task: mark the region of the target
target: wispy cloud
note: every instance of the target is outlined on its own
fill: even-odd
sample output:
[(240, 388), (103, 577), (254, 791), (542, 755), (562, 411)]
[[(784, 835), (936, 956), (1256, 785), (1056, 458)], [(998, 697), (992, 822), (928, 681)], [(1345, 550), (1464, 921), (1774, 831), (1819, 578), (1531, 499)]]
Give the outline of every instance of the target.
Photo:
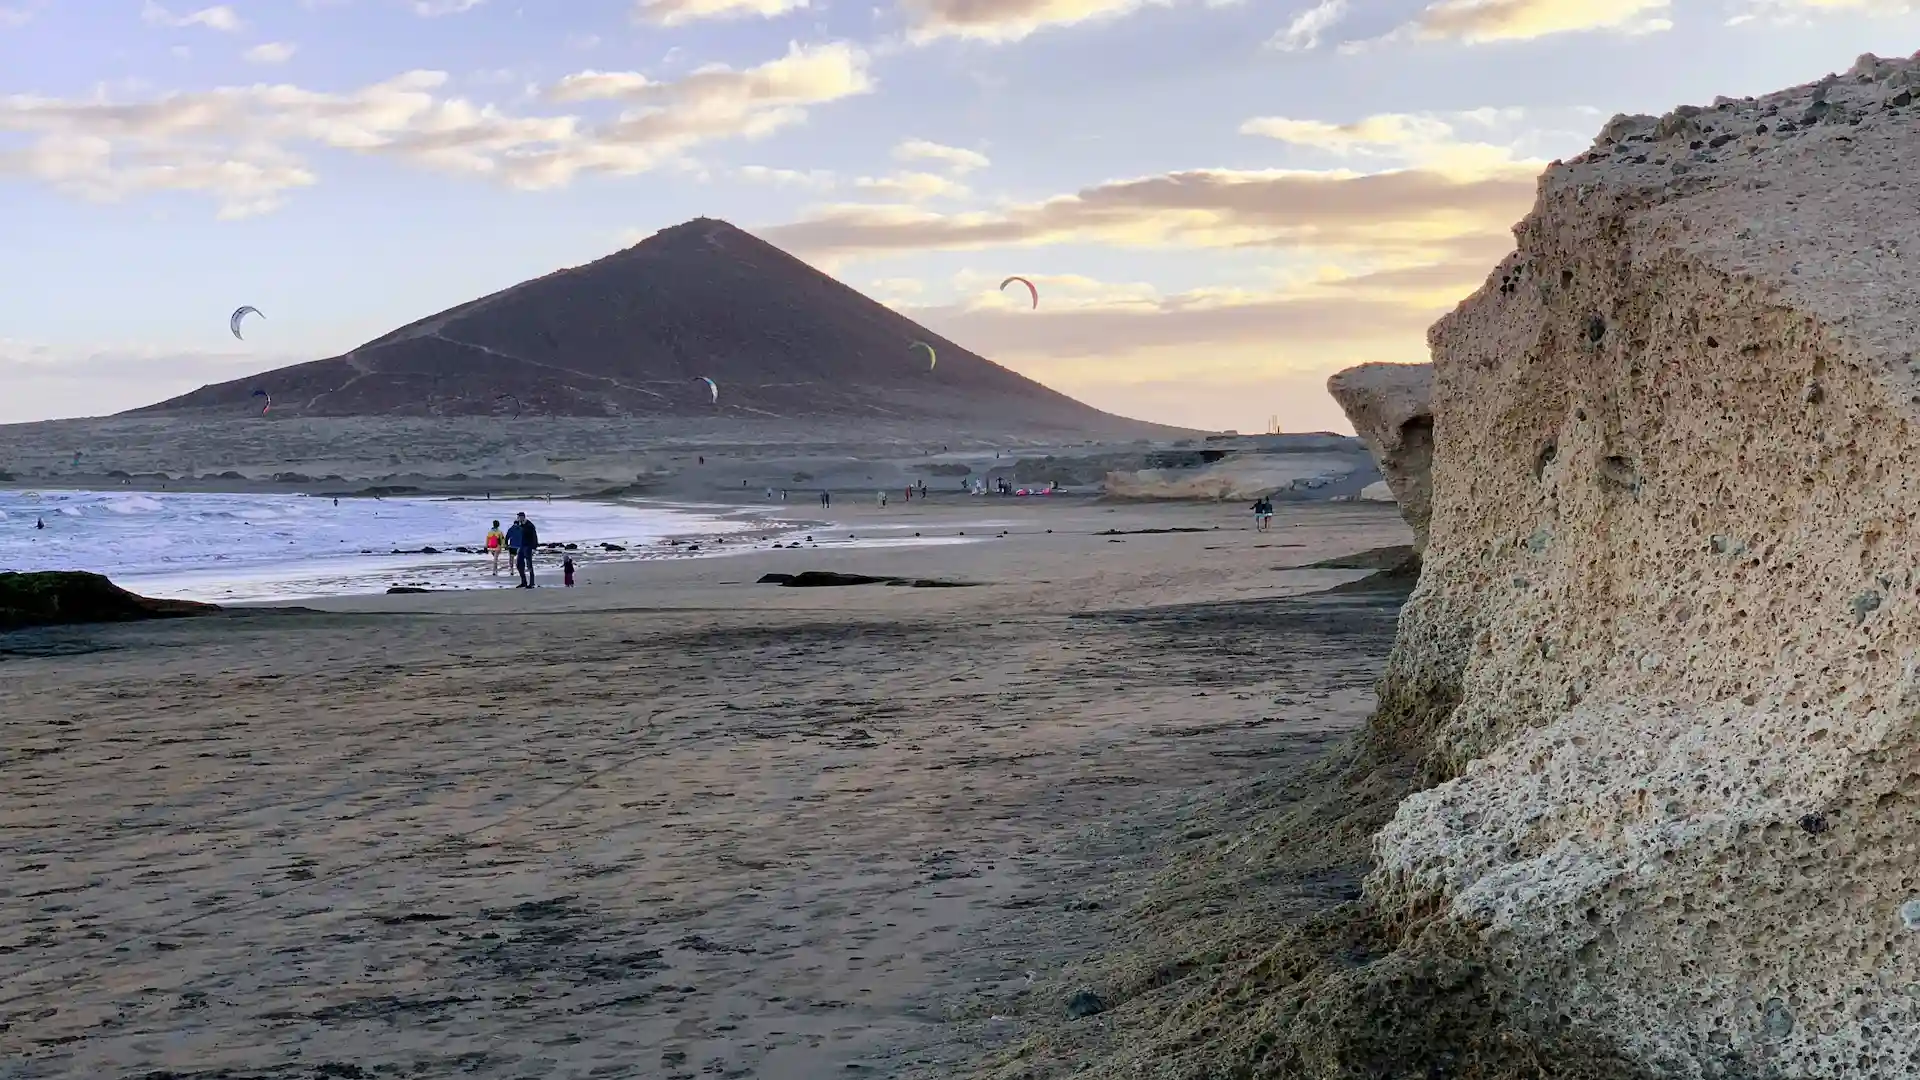
[(480, 7), (486, 0), (411, 0), (411, 10), (418, 16), (430, 18), (466, 13)]
[(1739, 25), (1756, 22), (1765, 22), (1777, 25), (1809, 25), (1818, 17), (1848, 14), (1860, 14), (1883, 17), (1920, 13), (1920, 0), (1746, 0), (1744, 6), (1727, 20), (1729, 25)]
[(1269, 41), (1269, 47), (1284, 51), (1303, 51), (1317, 48), (1321, 43), (1323, 35), (1346, 16), (1348, 9), (1348, 0), (1322, 0), (1313, 7), (1299, 14)]
[(226, 5), (203, 8), (186, 14), (175, 14), (153, 0), (146, 0), (141, 11), (143, 21), (151, 25), (181, 28), (196, 26), (223, 32), (237, 32), (244, 29), (244, 24), (235, 11)]
[(636, 0), (635, 17), (641, 21), (665, 27), (671, 27), (699, 21), (750, 18), (770, 18), (806, 8), (809, 0)]
[(1277, 117), (1254, 118), (1241, 125), (1242, 134), (1261, 136), (1347, 158), (1374, 158), (1402, 167), (1428, 169), (1458, 178), (1503, 175), (1532, 177), (1546, 166), (1546, 160), (1523, 157), (1511, 146), (1458, 138), (1455, 122), (1472, 122), (1486, 127), (1498, 117), (1492, 109), (1475, 113), (1457, 114), (1450, 120), (1434, 114), (1378, 114), (1347, 123)]
[(1175, 0), (900, 0), (900, 10), (910, 19), (913, 40), (924, 42), (952, 36), (992, 42), (1018, 41), (1044, 29), (1124, 16), (1147, 6), (1166, 6)]
[(1671, 29), (1671, 0), (1435, 0), (1392, 36), (1437, 40), (1455, 40), (1469, 44), (1531, 39), (1564, 33), (1601, 30), (1628, 33), (1647, 33)]
[(855, 180), (855, 187), (882, 197), (903, 199), (916, 202), (937, 198), (962, 198), (970, 195), (970, 190), (963, 184), (949, 177), (927, 172), (911, 171), (900, 171), (881, 177), (860, 177)]
[(759, 230), (770, 241), (811, 257), (843, 258), (899, 252), (1090, 243), (1132, 247), (1281, 247), (1385, 253), (1466, 250), (1486, 251), (1492, 259), (1511, 248), (1510, 227), (1531, 203), (1535, 187), (1531, 176), (1517, 172), (1464, 179), (1425, 169), (1383, 172), (1200, 169), (1105, 183), (1042, 201), (944, 213), (901, 204), (841, 204), (818, 207), (796, 221)]
[(752, 69), (706, 67), (678, 80), (654, 82), (634, 73), (581, 72), (543, 90), (549, 103), (615, 102), (627, 107), (616, 116), (595, 122), (576, 112), (522, 116), (446, 94), (447, 73), (421, 70), (342, 94), (284, 85), (259, 85), (170, 94), (142, 101), (18, 96), (0, 98), (0, 130), (36, 135), (38, 140), (23, 149), (0, 151), (0, 173), (34, 178), (83, 197), (110, 201), (158, 190), (206, 192), (219, 200), (223, 216), (238, 217), (274, 209), (289, 191), (319, 182), (319, 173), (298, 152), (302, 145), (392, 158), (415, 166), (494, 179), (525, 190), (563, 186), (583, 172), (637, 173), (660, 166), (702, 142), (767, 134), (805, 119), (807, 107), (869, 91), (866, 56), (848, 45), (803, 47)]
[(736, 170), (737, 174), (747, 180), (779, 186), (790, 186), (814, 189), (825, 189), (833, 187), (837, 182), (833, 172), (822, 170), (798, 170), (775, 168), (758, 165), (745, 165)]
[(912, 138), (897, 144), (892, 152), (896, 160), (908, 162), (923, 161), (934, 162), (956, 173), (963, 173), (987, 167), (990, 163), (988, 157), (980, 152), (941, 144), (922, 139)]
[(251, 63), (267, 65), (284, 63), (294, 55), (298, 48), (294, 44), (282, 42), (269, 42), (256, 45), (248, 49), (242, 54), (244, 59)]

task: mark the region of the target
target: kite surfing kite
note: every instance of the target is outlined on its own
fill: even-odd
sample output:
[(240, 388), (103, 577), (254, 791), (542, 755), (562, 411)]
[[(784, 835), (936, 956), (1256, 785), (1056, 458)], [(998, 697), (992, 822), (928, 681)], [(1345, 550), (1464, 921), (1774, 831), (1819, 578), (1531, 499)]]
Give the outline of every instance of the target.
[(494, 400), (497, 403), (503, 400), (512, 402), (513, 408), (513, 412), (512, 417), (517, 419), (521, 412), (522, 404), (516, 396), (509, 394), (498, 394)]
[(255, 389), (250, 396), (263, 398), (264, 402), (260, 413), (264, 415), (268, 413), (271, 407), (271, 395), (262, 389)]
[(933, 347), (925, 341), (914, 341), (910, 347), (924, 349), (929, 357), (929, 371), (933, 370), (937, 362), (937, 355)]
[(718, 393), (717, 384), (712, 378), (704, 377), (696, 377), (696, 381), (700, 381), (706, 384), (710, 392), (713, 404), (717, 405)]
[(1000, 290), (1004, 292), (1008, 285), (1017, 282), (1024, 284), (1031, 294), (1032, 304), (1032, 309), (1037, 309), (1038, 303), (1038, 291), (1034, 283), (1026, 278), (1018, 276), (1009, 276), (1000, 285)]
[(244, 340), (241, 331), (242, 320), (246, 315), (251, 314), (264, 318), (257, 308), (250, 306), (242, 306), (234, 311), (230, 317), (230, 330), (234, 338)]

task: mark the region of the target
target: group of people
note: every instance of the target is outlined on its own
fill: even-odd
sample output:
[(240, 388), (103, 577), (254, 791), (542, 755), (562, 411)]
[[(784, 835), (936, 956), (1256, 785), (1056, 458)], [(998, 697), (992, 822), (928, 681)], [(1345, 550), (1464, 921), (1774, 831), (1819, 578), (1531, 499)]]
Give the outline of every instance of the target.
[(1269, 531), (1271, 522), (1274, 512), (1274, 507), (1269, 497), (1263, 495), (1251, 507), (1254, 516), (1256, 531)]
[[(509, 555), (511, 565), (519, 577), (516, 588), (536, 588), (534, 561), (540, 542), (536, 524), (522, 512), (516, 514), (512, 524), (502, 533), (499, 520), (494, 520), (485, 540), (486, 549), (492, 559), (493, 573), (499, 575), (502, 552)], [(575, 566), (571, 555), (564, 557), (562, 567), (564, 585), (571, 588), (574, 584)]]

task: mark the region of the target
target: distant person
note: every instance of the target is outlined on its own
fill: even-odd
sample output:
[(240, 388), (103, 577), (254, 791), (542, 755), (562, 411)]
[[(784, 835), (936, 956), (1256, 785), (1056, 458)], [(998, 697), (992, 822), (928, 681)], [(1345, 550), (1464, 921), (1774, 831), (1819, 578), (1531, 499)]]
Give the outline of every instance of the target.
[(771, 502), (773, 499), (774, 491), (771, 487), (765, 488), (765, 500)]
[(877, 493), (877, 500), (879, 508), (886, 508), (888, 504), (888, 497), (886, 492), (883, 490)]
[(492, 559), (492, 572), (496, 577), (499, 573), (502, 552), (506, 545), (506, 535), (502, 532), (499, 520), (494, 520), (485, 538), (485, 546)]
[(1263, 496), (1253, 504), (1252, 509), (1256, 524), (1256, 530), (1261, 532), (1268, 531), (1273, 513), (1273, 505), (1267, 497)]
[(35, 526), (36, 530), (45, 530), (44, 518), (37, 518)]
[(819, 498), (821, 507), (825, 509), (830, 507), (830, 493), (824, 489), (820, 493)]
[(575, 563), (570, 555), (563, 559), (562, 567), (564, 587), (574, 587)]

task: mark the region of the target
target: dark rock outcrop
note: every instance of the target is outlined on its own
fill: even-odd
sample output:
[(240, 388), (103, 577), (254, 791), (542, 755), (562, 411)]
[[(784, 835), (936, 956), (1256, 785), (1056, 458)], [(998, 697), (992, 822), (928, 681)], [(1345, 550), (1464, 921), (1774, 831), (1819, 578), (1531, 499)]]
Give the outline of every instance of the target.
[(805, 571), (797, 574), (767, 573), (756, 581), (760, 584), (776, 584), (785, 587), (839, 587), (877, 584), (921, 588), (944, 588), (973, 587), (979, 583), (946, 581), (938, 579), (919, 579), (890, 576), (879, 576), (823, 571)]
[(77, 571), (26, 572), (0, 572), (0, 631), (39, 626), (115, 622), (204, 615), (220, 611), (215, 605), (187, 601), (146, 598), (120, 588), (103, 575)]

